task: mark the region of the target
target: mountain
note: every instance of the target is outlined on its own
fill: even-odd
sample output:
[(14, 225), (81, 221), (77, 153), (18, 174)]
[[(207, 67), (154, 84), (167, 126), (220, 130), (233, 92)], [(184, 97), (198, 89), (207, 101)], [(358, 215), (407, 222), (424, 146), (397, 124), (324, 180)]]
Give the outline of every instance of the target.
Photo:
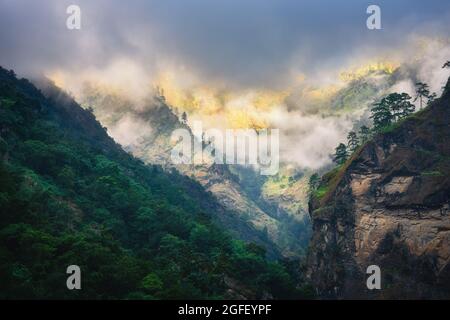
[[(303, 256), (309, 236), (309, 221), (305, 209), (299, 207), (302, 202), (306, 204), (306, 192), (297, 183), (307, 178), (297, 179), (294, 174), (285, 172), (270, 178), (259, 175), (253, 169), (242, 166), (209, 164), (193, 165), (174, 165), (170, 158), (172, 148), (171, 135), (174, 130), (181, 128), (190, 130), (189, 126), (183, 123), (179, 117), (180, 112), (166, 102), (164, 96), (158, 95), (146, 100), (143, 106), (137, 107), (135, 103), (113, 93), (109, 93), (92, 85), (85, 85), (83, 104), (86, 108), (92, 108), (101, 123), (114, 134), (120, 135), (120, 129), (128, 119), (140, 125), (141, 131), (136, 133), (137, 139), (123, 141), (123, 147), (148, 164), (159, 164), (168, 171), (175, 170), (197, 181), (208, 191), (214, 195), (226, 211), (216, 212), (215, 217), (220, 225), (231, 232), (236, 238), (257, 243), (265, 248), (271, 258), (298, 258)], [(286, 186), (292, 189), (290, 199), (286, 193)], [(300, 199), (297, 203), (292, 202), (293, 198)], [(289, 179), (289, 183), (282, 184)], [(293, 192), (300, 190), (304, 192)]]
[[(156, 165), (147, 165), (125, 151), (110, 137), (91, 112), (82, 108), (68, 95), (54, 86), (47, 85), (45, 95), (26, 79), (17, 79), (14, 72), (0, 68), (0, 279), (0, 299), (168, 299), (221, 298), (299, 298), (303, 293), (296, 286), (298, 278), (290, 264), (266, 260), (264, 249), (252, 243), (235, 240), (217, 224), (214, 217), (227, 214), (227, 210), (197, 182), (175, 171), (166, 170)], [(81, 269), (82, 290), (68, 290), (66, 268), (71, 265), (78, 265)]]
[[(450, 78), (443, 94), (428, 107), (387, 128), (357, 150), (346, 163), (323, 176), (318, 189), (312, 196), (308, 206), (313, 225), (313, 232), (308, 255), (308, 274), (319, 296), (326, 298), (450, 298)], [(370, 265), (378, 265), (381, 271), (381, 290), (368, 290), (365, 280), (370, 276), (365, 272)]]
[[(198, 182), (215, 196), (217, 200), (226, 210), (214, 214), (216, 221), (236, 238), (257, 243), (266, 249), (269, 257), (276, 258), (284, 257), (295, 259), (304, 257), (311, 232), (311, 223), (307, 213), (308, 191), (308, 182), (312, 171), (290, 164), (281, 162), (279, 172), (273, 176), (263, 176), (251, 168), (238, 165), (215, 165), (211, 164), (193, 165), (174, 165), (170, 158), (170, 152), (173, 147), (170, 136), (174, 130), (181, 128), (191, 130), (181, 118), (182, 110), (189, 110), (188, 106), (171, 106), (159, 89), (143, 101), (135, 99), (130, 95), (126, 96), (119, 90), (101, 86), (95, 83), (87, 81), (80, 85), (79, 99), (83, 107), (91, 109), (101, 124), (107, 128), (112, 136), (118, 139), (122, 147), (146, 163), (160, 165), (169, 172), (174, 169)], [(372, 98), (382, 94), (401, 74), (383, 66), (376, 65), (358, 72), (346, 74), (345, 85), (336, 91), (327, 91), (323, 98), (315, 93), (311, 94), (312, 99), (306, 99), (293, 95), (287, 98), (295, 105), (302, 100), (304, 114), (320, 112), (325, 117), (347, 117), (356, 121), (364, 111)], [(38, 83), (45, 93), (45, 85)], [(313, 92), (320, 91), (316, 88)]]

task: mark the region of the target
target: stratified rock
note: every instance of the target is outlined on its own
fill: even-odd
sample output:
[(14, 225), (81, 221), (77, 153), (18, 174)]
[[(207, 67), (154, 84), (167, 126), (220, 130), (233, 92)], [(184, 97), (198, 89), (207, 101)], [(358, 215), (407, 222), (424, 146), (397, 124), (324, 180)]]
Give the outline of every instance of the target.
[[(411, 116), (366, 144), (341, 168), (324, 176), (320, 188), (326, 192), (311, 198), (309, 209), (313, 225), (313, 234), (308, 257), (308, 276), (316, 287), (318, 295), (325, 298), (439, 298), (450, 298), (450, 105), (450, 80), (442, 97), (434, 102), (431, 106)], [(367, 276), (366, 271), (369, 265), (378, 265), (381, 270), (381, 290), (369, 290), (366, 285)]]

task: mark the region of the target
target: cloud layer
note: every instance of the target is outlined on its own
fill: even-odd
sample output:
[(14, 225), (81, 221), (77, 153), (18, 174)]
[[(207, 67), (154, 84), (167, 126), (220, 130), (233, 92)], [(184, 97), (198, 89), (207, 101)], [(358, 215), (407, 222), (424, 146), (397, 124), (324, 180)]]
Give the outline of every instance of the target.
[[(131, 147), (139, 146), (144, 136), (153, 132), (133, 112), (147, 108), (146, 99), (157, 85), (163, 88), (169, 102), (181, 110), (187, 110), (190, 118), (205, 121), (205, 127), (280, 127), (282, 160), (304, 167), (319, 168), (331, 162), (329, 155), (338, 142), (344, 141), (347, 133), (362, 114), (361, 108), (345, 113), (329, 113), (336, 93), (349, 84), (339, 78), (340, 72), (384, 60), (402, 67), (402, 73), (389, 90), (412, 93), (416, 79), (427, 82), (432, 90), (438, 92), (449, 73), (439, 67), (443, 61), (450, 59), (448, 24), (450, 20), (450, 3), (444, 0), (422, 1), (377, 1), (382, 13), (382, 30), (371, 31), (366, 28), (366, 8), (370, 3), (366, 1), (284, 0), (219, 0), (109, 1), (69, 0), (0, 0), (0, 65), (14, 69), (22, 76), (45, 74), (80, 100), (86, 100), (85, 84), (89, 83), (128, 99), (130, 110), (109, 129), (109, 133), (121, 143)], [(66, 7), (72, 4), (80, 5), (82, 15), (82, 29), (74, 32), (66, 28)], [(370, 101), (363, 101), (362, 107)]]
[[(446, 22), (450, 17), (450, 3), (444, 0), (422, 1), (377, 1), (382, 13), (382, 30), (372, 32), (366, 28), (366, 9), (369, 3), (356, 0), (344, 1), (248, 0), (244, 1), (232, 0), (211, 1), (207, 0), (124, 1), (54, 0), (29, 1), (25, 0), (0, 0), (0, 64), (23, 73), (62, 68), (76, 72), (88, 68), (101, 68), (122, 57), (128, 57), (138, 62), (146, 73), (151, 74), (162, 68), (188, 68), (194, 70), (201, 79), (232, 86), (266, 86), (283, 88), (300, 72), (311, 75), (349, 63), (358, 52), (365, 55), (378, 56), (388, 48), (400, 46), (405, 36), (417, 32), (431, 34), (435, 36), (448, 34)], [(82, 30), (72, 31), (65, 27), (66, 9), (69, 4), (78, 4), (82, 12)]]

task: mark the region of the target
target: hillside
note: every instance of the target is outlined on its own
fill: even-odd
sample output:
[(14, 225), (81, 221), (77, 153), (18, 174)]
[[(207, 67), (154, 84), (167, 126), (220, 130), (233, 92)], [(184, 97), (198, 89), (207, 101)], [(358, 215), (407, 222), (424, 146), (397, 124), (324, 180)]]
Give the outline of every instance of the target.
[[(296, 258), (303, 256), (309, 235), (309, 222), (305, 211), (292, 201), (293, 196), (287, 200), (283, 198), (272, 189), (260, 190), (267, 185), (275, 186), (268, 178), (255, 173), (251, 168), (240, 166), (217, 165), (213, 164), (191, 165), (174, 165), (170, 158), (170, 152), (173, 146), (170, 141), (171, 135), (174, 130), (180, 128), (191, 129), (177, 117), (178, 111), (169, 105), (162, 96), (157, 95), (151, 99), (147, 99), (141, 106), (118, 95), (112, 94), (91, 85), (85, 85), (83, 105), (87, 108), (91, 107), (101, 123), (114, 133), (121, 135), (117, 131), (127, 120), (139, 121), (140, 132), (136, 132), (136, 139), (132, 141), (124, 141), (123, 146), (138, 158), (149, 164), (159, 164), (169, 172), (174, 169), (198, 182), (208, 191), (212, 193), (220, 204), (225, 208), (225, 212), (215, 212), (215, 217), (220, 225), (227, 230), (235, 237), (242, 240), (255, 242), (264, 247), (272, 259), (281, 257)], [(296, 198), (306, 199), (305, 193), (298, 193)], [(273, 179), (289, 179), (277, 174)]]
[[(450, 292), (450, 106), (450, 79), (441, 98), (436, 100), (428, 107), (387, 128), (363, 146), (344, 164), (323, 177), (318, 192), (311, 199), (309, 209), (313, 225), (313, 234), (308, 257), (308, 275), (322, 298), (450, 298)], [(370, 265), (378, 265), (381, 270), (381, 290), (368, 290), (366, 286), (366, 268)]]
[[(171, 133), (178, 128), (190, 129), (181, 118), (182, 112), (186, 111), (189, 119), (197, 119), (204, 112), (197, 104), (195, 113), (190, 108), (194, 102), (188, 100), (171, 105), (170, 91), (159, 87), (153, 91), (148, 87), (146, 98), (137, 98), (123, 87), (111, 87), (95, 81), (81, 81), (69, 75), (65, 83), (61, 82), (62, 87), (71, 88), (70, 83), (79, 83), (72, 88), (77, 91), (77, 98), (85, 109), (91, 109), (98, 120), (121, 145), (125, 149), (146, 163), (160, 165), (169, 172), (174, 169), (198, 182), (215, 196), (218, 202), (225, 208), (225, 212), (218, 212), (213, 216), (223, 228), (230, 231), (234, 238), (255, 242), (264, 247), (271, 258), (285, 257), (296, 259), (304, 257), (311, 231), (311, 223), (307, 213), (308, 191), (308, 180), (313, 171), (293, 163), (281, 162), (278, 174), (271, 176), (261, 176), (253, 168), (237, 165), (174, 165), (170, 158), (170, 152), (173, 146), (170, 141)], [(300, 97), (292, 92), (285, 102), (297, 107), (300, 101), (302, 111), (307, 115), (319, 113), (324, 117), (332, 119), (352, 119), (356, 122), (366, 110), (371, 98), (381, 95), (396, 79), (403, 78), (400, 71), (393, 72), (378, 68), (361, 73), (348, 75), (345, 82), (335, 90), (320, 87), (304, 88), (305, 97)], [(45, 85), (37, 82), (38, 86), (46, 93)], [(289, 141), (283, 141), (283, 145), (288, 145)], [(322, 173), (327, 168), (319, 168)]]
[[(200, 184), (176, 172), (165, 171), (161, 167), (146, 165), (126, 152), (110, 138), (91, 112), (82, 108), (69, 96), (55, 87), (47, 89), (46, 97), (27, 80), (17, 78), (13, 72), (0, 68), (0, 279), (0, 298), (81, 299), (115, 299), (250, 298), (291, 298), (301, 296), (301, 292), (293, 287), (296, 282), (281, 263), (265, 261), (265, 251), (256, 245), (234, 240), (210, 218), (226, 210)], [(79, 265), (82, 271), (82, 290), (69, 291), (66, 287), (66, 268), (71, 264)]]

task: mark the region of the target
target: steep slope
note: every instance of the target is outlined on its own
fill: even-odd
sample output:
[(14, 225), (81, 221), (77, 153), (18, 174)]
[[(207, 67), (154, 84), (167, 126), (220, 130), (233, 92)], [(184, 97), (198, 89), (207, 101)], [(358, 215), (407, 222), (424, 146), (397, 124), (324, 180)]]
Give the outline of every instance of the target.
[[(341, 167), (324, 176), (318, 191), (311, 199), (309, 209), (313, 225), (313, 233), (308, 256), (308, 275), (321, 297), (335, 298), (450, 298), (450, 101), (450, 79), (442, 96), (429, 107), (409, 117), (379, 134), (361, 148)], [(368, 290), (366, 286), (366, 270), (369, 265), (378, 265), (381, 270), (381, 290)]]
[[(98, 299), (144, 299), (243, 298), (298, 297), (299, 292), (293, 286), (294, 282), (281, 264), (266, 261), (264, 251), (260, 247), (234, 240), (214, 223), (210, 217), (226, 210), (200, 184), (176, 172), (168, 172), (157, 166), (149, 166), (125, 152), (110, 138), (91, 112), (83, 109), (70, 97), (56, 88), (48, 88), (46, 97), (25, 79), (17, 80), (13, 72), (0, 68), (0, 279), (0, 298), (61, 299), (85, 298)], [(66, 286), (66, 267), (74, 264), (80, 266), (82, 273), (82, 290), (68, 290)]]
[[(159, 164), (169, 171), (175, 169), (181, 173), (197, 181), (215, 196), (217, 200), (226, 210), (214, 215), (226, 229), (231, 231), (234, 236), (245, 241), (253, 241), (265, 247), (270, 257), (275, 258), (283, 256), (297, 258), (303, 254), (308, 236), (308, 223), (301, 209), (292, 214), (286, 210), (279, 210), (277, 204), (268, 205), (268, 201), (259, 195), (252, 194), (246, 190), (246, 185), (256, 184), (257, 177), (252, 176), (250, 180), (242, 178), (239, 174), (251, 170), (243, 167), (211, 164), (193, 165), (174, 165), (169, 157), (173, 146), (170, 141), (172, 132), (179, 128), (191, 129), (181, 122), (173, 109), (166, 102), (164, 97), (156, 95), (153, 99), (145, 100), (145, 106), (137, 108), (135, 104), (119, 96), (105, 93), (92, 86), (86, 86), (84, 106), (92, 108), (102, 124), (111, 129), (120, 128), (122, 120), (130, 118), (139, 123), (143, 130), (149, 130), (144, 134), (139, 135), (138, 141), (124, 141), (124, 147), (129, 150), (137, 157), (150, 164)], [(267, 178), (261, 177), (264, 182)]]
[[(281, 164), (279, 171), (276, 175), (270, 176), (263, 176), (251, 169), (243, 167), (235, 166), (230, 168), (237, 178), (240, 186), (247, 196), (251, 200), (272, 217), (279, 221), (281, 233), (284, 237), (283, 241), (285, 248), (284, 252), (291, 252), (297, 250), (301, 250), (300, 255), (304, 257), (304, 252), (308, 245), (310, 234), (310, 225), (309, 216), (307, 212), (308, 184), (310, 172)], [(291, 238), (296, 236), (296, 240)]]
[[(310, 236), (310, 222), (307, 213), (308, 182), (311, 172), (281, 162), (280, 171), (276, 176), (261, 176), (245, 166), (207, 165), (185, 166), (173, 165), (169, 157), (172, 146), (170, 142), (170, 135), (177, 128), (189, 128), (179, 120), (182, 111), (189, 107), (180, 105), (174, 107), (169, 104), (159, 89), (155, 96), (144, 101), (129, 101), (134, 97), (125, 97), (121, 91), (102, 87), (90, 82), (84, 82), (79, 97), (84, 108), (91, 108), (98, 119), (121, 144), (124, 148), (149, 164), (158, 164), (169, 170), (175, 169), (201, 183), (206, 189), (214, 194), (219, 202), (226, 210), (215, 216), (219, 223), (231, 232), (236, 238), (255, 242), (265, 247), (271, 257), (290, 257), (297, 258), (303, 256)], [(327, 99), (312, 99), (302, 107), (304, 112), (319, 112), (326, 116), (333, 116), (359, 114), (363, 112), (370, 98), (381, 93), (392, 84), (393, 78), (398, 76), (382, 68), (377, 67), (358, 74), (350, 74), (346, 76), (347, 85), (330, 95), (326, 95)], [(305, 101), (304, 97), (291, 96), (292, 104), (297, 105), (298, 100)]]

